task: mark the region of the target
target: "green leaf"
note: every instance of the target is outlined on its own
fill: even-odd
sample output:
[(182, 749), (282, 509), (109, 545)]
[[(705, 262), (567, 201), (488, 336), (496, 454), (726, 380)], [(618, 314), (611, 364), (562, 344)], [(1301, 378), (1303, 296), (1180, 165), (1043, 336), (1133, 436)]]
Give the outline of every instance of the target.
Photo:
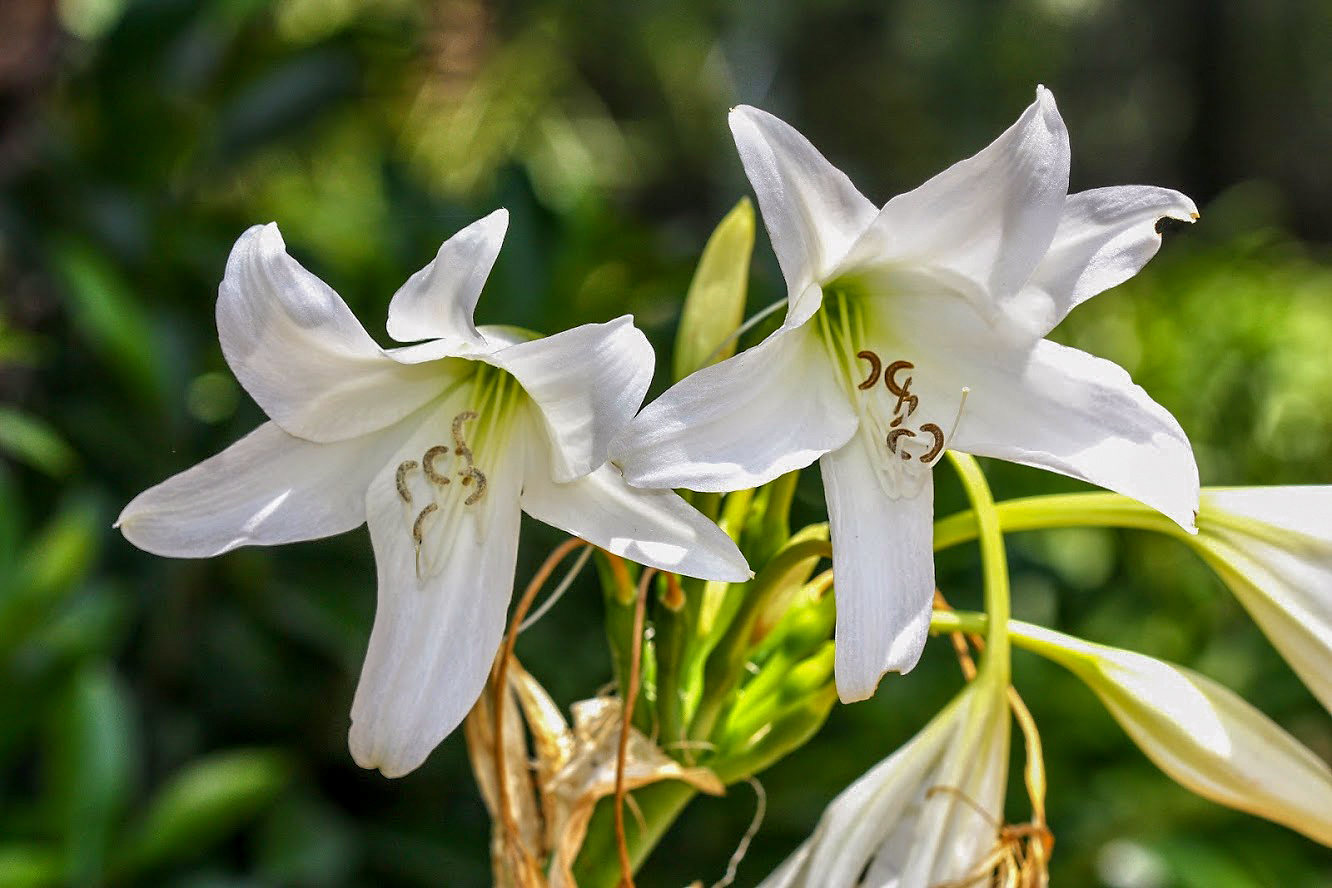
[(750, 261), (755, 237), (755, 219), (752, 203), (743, 197), (719, 224), (707, 242), (685, 299), (674, 352), (673, 377), (677, 381), (697, 370), (735, 354), (736, 344), (731, 335), (741, 326), (746, 300)]
[(0, 408), (0, 450), (40, 471), (57, 478), (67, 475), (76, 462), (76, 456), (72, 450), (50, 425), (31, 415), (11, 408)]
[(66, 870), (70, 884), (95, 885), (104, 871), (112, 831), (125, 805), (131, 784), (134, 739), (132, 725), (134, 716), (128, 696), (108, 665), (99, 663), (77, 673), (54, 708), (47, 750), (47, 762), (55, 816), (65, 840)]
[(142, 820), (131, 833), (116, 867), (117, 872), (135, 874), (194, 856), (233, 832), (276, 799), (289, 780), (291, 767), (277, 751), (263, 749), (230, 750), (194, 762), (159, 791)]
[(28, 543), (26, 555), (18, 566), (14, 580), (7, 588), (0, 587), (0, 653), (21, 642), (35, 626), (47, 619), (91, 568), (97, 551), (99, 512), (90, 501), (78, 501), (63, 509), (39, 535)]

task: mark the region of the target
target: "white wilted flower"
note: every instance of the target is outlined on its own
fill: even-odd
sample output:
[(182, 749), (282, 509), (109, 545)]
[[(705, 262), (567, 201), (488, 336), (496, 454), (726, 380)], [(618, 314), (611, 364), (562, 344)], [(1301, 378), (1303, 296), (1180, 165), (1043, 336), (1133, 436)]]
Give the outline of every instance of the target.
[(1003, 814), (1011, 729), (1006, 676), (984, 667), (976, 678), (916, 736), (849, 786), (828, 806), (811, 836), (761, 884), (761, 888), (930, 888), (942, 885), (988, 884)]
[(1197, 471), (1188, 441), (1176, 421), (1114, 364), (1042, 338), (1075, 306), (1136, 273), (1159, 248), (1158, 219), (1194, 220), (1197, 210), (1186, 196), (1163, 188), (1128, 185), (1067, 194), (1070, 154), (1066, 130), (1050, 93), (1042, 88), (1018, 122), (985, 149), (878, 209), (795, 129), (763, 111), (742, 105), (731, 112), (731, 127), (789, 288), (783, 328), (742, 354), (691, 375), (641, 411), (611, 454), (633, 485), (721, 491), (753, 487), (819, 459), (827, 496), (837, 585), (836, 682), (843, 701), (870, 696), (884, 672), (912, 669), (925, 643), (934, 586), (932, 549), (933, 469), (945, 448), (1046, 468), (1132, 496), (1191, 530), (1198, 501)]
[(745, 580), (750, 574), (732, 540), (672, 492), (631, 489), (606, 461), (607, 446), (638, 409), (653, 372), (652, 348), (628, 316), (541, 338), (508, 328), (474, 326), (473, 309), (503, 241), (508, 215), (502, 209), (460, 231), (395, 294), (389, 307), (388, 332), (398, 342), (426, 341), (385, 351), (372, 340), (338, 295), (289, 256), (276, 225), (256, 226), (241, 236), (230, 256), (217, 303), (218, 336), (231, 370), (272, 420), (219, 454), (142, 493), (126, 506), (116, 523), (130, 542), (152, 553), (176, 557), (210, 557), (244, 545), (266, 545), (331, 536), (368, 522), (378, 573), (378, 608), (352, 710), (350, 749), (357, 763), (395, 777), (411, 771), (460, 722), (481, 691), (500, 641), (514, 577), (521, 511), (635, 561), (708, 579)]
[(1326, 845), (1332, 846), (1332, 768), (1243, 698), (1202, 674), (1134, 652), (1095, 644), (1040, 627), (1015, 621), (1010, 624), (1013, 641), (1065, 666), (1089, 686), (1144, 753), (1174, 780), (1197, 793), (1219, 803), (1280, 823)]
[(1205, 552), (1228, 586), (1322, 705), (1332, 713), (1332, 486), (1274, 486), (1249, 488), (1217, 488), (1204, 490), (1198, 519), (1199, 533), (1196, 544)]

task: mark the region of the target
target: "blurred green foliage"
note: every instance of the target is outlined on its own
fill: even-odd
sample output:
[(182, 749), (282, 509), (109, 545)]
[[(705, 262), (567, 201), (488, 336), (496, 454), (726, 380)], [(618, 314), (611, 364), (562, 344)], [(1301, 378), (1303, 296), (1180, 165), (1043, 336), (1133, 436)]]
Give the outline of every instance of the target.
[[(456, 735), (416, 774), (394, 783), (356, 770), (345, 749), (346, 716), (370, 625), (374, 575), (365, 534), (199, 562), (170, 562), (133, 550), (109, 525), (131, 495), (236, 440), (262, 416), (229, 376), (214, 337), (211, 305), (231, 242), (249, 225), (277, 219), (293, 252), (340, 291), (375, 333), (390, 293), (460, 226), (503, 204), (514, 222), (480, 307), (481, 318), (551, 331), (632, 311), (659, 349), (658, 389), (668, 383), (670, 336), (706, 234), (747, 190), (725, 128), (727, 106), (754, 102), (792, 121), (879, 202), (984, 145), (1027, 105), (1038, 81), (1054, 89), (1073, 135), (1075, 188), (1140, 181), (1182, 188), (1204, 208), (1200, 225), (1175, 233), (1145, 274), (1076, 311), (1055, 337), (1122, 363), (1191, 433), (1206, 484), (1332, 481), (1332, 268), (1332, 183), (1326, 178), (1332, 3), (1197, 1), (1133, 10), (1121, 0), (892, 0), (602, 3), (373, 0), (7, 0), (0, 8), (0, 804), (0, 886), (486, 885), (488, 825)], [(1323, 886), (1332, 883), (1332, 855), (1295, 835), (1193, 798), (1156, 773), (1075, 681), (1033, 658), (1019, 657), (1014, 675), (1046, 733), (1056, 884), (1116, 888)], [(1191, 665), (1242, 692), (1326, 758), (1332, 758), (1332, 724), (1218, 584), (1182, 546), (1125, 532), (1073, 531), (1012, 539), (1016, 615)], [(765, 776), (769, 815), (739, 874), (752, 884), (805, 836), (830, 797), (923, 724), (959, 683), (949, 652), (933, 644), (915, 674), (887, 681), (873, 702), (835, 709), (824, 732)], [(612, 674), (590, 577), (520, 644), (519, 654), (562, 704), (590, 694)], [(645, 887), (720, 876), (753, 811), (750, 796), (697, 801), (642, 876)], [(1002, 463), (989, 466), (1000, 497), (1074, 488), (1073, 482)], [(978, 603), (975, 560), (964, 550), (941, 558), (939, 582), (958, 607)], [(751, 313), (782, 295), (781, 276), (760, 233), (748, 303)], [(524, 535), (520, 579), (559, 537), (534, 523)], [(817, 473), (805, 472), (795, 496), (798, 519), (821, 520)], [(962, 505), (957, 486), (940, 472), (939, 513)], [(1026, 819), (1016, 781), (1010, 817)]]

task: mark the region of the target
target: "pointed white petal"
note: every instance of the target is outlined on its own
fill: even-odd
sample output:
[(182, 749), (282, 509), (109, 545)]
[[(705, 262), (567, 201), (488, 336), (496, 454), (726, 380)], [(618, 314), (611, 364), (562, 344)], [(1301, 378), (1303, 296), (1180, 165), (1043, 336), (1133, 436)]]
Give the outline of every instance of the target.
[(395, 427), (373, 435), (330, 444), (316, 444), (289, 435), (270, 421), (220, 453), (139, 494), (122, 511), (116, 523), (128, 540), (143, 550), (169, 557), (210, 557), (244, 545), (269, 545), (331, 536), (355, 528), (365, 521), (364, 495), (368, 483), (400, 443), (407, 431)]
[(1226, 534), (1204, 544), (1215, 552), (1231, 570), (1222, 572), (1223, 578), (1236, 597), (1298, 676), (1328, 711), (1332, 712), (1332, 614), (1332, 552), (1306, 553), (1281, 548), (1256, 539), (1243, 539)]
[(1280, 823), (1324, 844), (1332, 846), (1332, 769), (1247, 701), (1203, 675), (1133, 652), (1096, 645), (1033, 625), (1013, 623), (1014, 640), (1062, 663), (1088, 684), (1145, 754), (1177, 782), (1212, 800)]
[(1167, 217), (1190, 223), (1199, 217), (1194, 202), (1179, 192), (1154, 186), (1121, 186), (1095, 189), (1068, 196), (1052, 244), (1015, 302), (1013, 313), (1023, 315), (1022, 323), (1039, 337), (1049, 332), (1077, 305), (1135, 275), (1155, 255), (1162, 241), (1156, 226), (1159, 220)]
[(968, 298), (987, 300), (1000, 311), (1018, 293), (1048, 249), (1059, 224), (1067, 191), (1070, 155), (1067, 132), (1050, 93), (1041, 87), (1036, 98), (1015, 124), (981, 152), (952, 166), (911, 192), (892, 198), (839, 265), (838, 273), (848, 273), (862, 267), (886, 264), (921, 266), (966, 281)]
[(403, 365), (386, 357), (334, 291), (289, 256), (276, 224), (249, 228), (233, 248), (219, 292), (216, 315), (222, 351), (240, 383), (272, 419), (290, 434), (320, 442), (347, 440), (390, 425), (424, 404), (443, 388), (440, 367)]
[(886, 494), (871, 460), (878, 457), (859, 434), (846, 446), (823, 457), (820, 462), (827, 499), (833, 555), (837, 611), (835, 675), (840, 698), (848, 703), (871, 697), (882, 675), (889, 671), (908, 672), (918, 661), (927, 637), (934, 586), (932, 535), (933, 497), (932, 472), (925, 472), (922, 488), (913, 495), (893, 499)]
[(415, 274), (399, 289), (390, 302), (386, 330), (393, 339), (402, 342), (436, 339), (479, 346), (482, 340), (473, 321), (474, 310), (480, 294), (500, 250), (508, 225), (508, 210), (500, 209), (466, 227), (444, 242), (433, 261)]
[(971, 389), (951, 449), (1034, 466), (1078, 478), (1138, 500), (1158, 510), (1187, 529), (1192, 531), (1199, 498), (1198, 472), (1188, 440), (1175, 419), (1114, 363), (1043, 339), (1029, 351), (958, 354), (949, 374)]
[(728, 491), (755, 487), (810, 464), (821, 455), (843, 445), (855, 431), (858, 421), (821, 344), (808, 326), (777, 331), (760, 344), (736, 356), (691, 374), (641, 411), (613, 446), (611, 456), (622, 468), (626, 479), (634, 486), (659, 489), (681, 487), (699, 491)]
[(512, 374), (534, 402), (552, 446), (550, 472), (557, 481), (567, 481), (585, 475), (606, 462), (610, 443), (625, 427), (637, 411), (651, 381), (655, 354), (645, 336), (635, 327), (629, 315), (605, 323), (583, 325), (551, 336), (513, 345), (480, 358)]
[(748, 565), (731, 538), (672, 491), (642, 490), (630, 487), (614, 467), (606, 464), (581, 478), (563, 483), (552, 480), (549, 473), (549, 457), (539, 448), (532, 447), (522, 498), (523, 509), (531, 516), (635, 562), (694, 577), (742, 583), (752, 577)]
[(405, 459), (419, 460), (427, 448), (447, 439), (451, 409), (443, 410), (421, 428), (371, 482), (366, 498), (367, 519), (375, 552), (379, 589), (375, 621), (352, 709), (348, 746), (360, 766), (379, 769), (385, 776), (398, 777), (419, 767), (431, 750), (460, 723), (482, 690), (501, 639), (514, 576), (520, 518), (520, 493), (525, 459), (522, 429), (511, 429), (506, 442), (489, 460), (477, 453), (478, 464), (484, 462), (488, 483), (484, 496), (471, 506), (462, 504), (459, 483), (433, 495), (440, 508), (420, 522), (423, 541), (418, 553), (412, 534), (418, 515), (430, 498), (430, 489), (416, 473), (410, 476), (411, 505), (403, 502), (396, 485), (397, 466)]
[(848, 787), (828, 806), (813, 834), (778, 870), (761, 883), (761, 888), (864, 888), (871, 885), (922, 888), (946, 884), (962, 884), (975, 877), (994, 845), (1003, 810), (1010, 730), (1004, 683), (982, 673), (915, 737)]
[(817, 307), (817, 302), (805, 311), (798, 303), (798, 298), (811, 283), (823, 280), (826, 273), (835, 265), (876, 214), (876, 206), (859, 193), (844, 173), (832, 166), (803, 135), (773, 115), (748, 106), (739, 106), (730, 112), (730, 124), (745, 171), (755, 191), (792, 300), (788, 316), (793, 324), (802, 323)]

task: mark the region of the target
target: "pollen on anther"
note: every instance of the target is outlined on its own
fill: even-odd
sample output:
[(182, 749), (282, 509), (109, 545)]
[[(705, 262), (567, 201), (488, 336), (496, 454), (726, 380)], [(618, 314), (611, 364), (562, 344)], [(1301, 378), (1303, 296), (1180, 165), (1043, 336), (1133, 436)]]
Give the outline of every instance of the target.
[(406, 482), (406, 474), (419, 466), (415, 460), (407, 460), (398, 465), (396, 470), (395, 481), (397, 491), (400, 497), (405, 503), (410, 505), (412, 502), (412, 496)]
[(438, 510), (438, 505), (432, 502), (424, 507), (415, 519), (412, 529), (412, 537), (418, 548), (423, 542), (423, 526), (426, 518)]
[(928, 432), (935, 438), (934, 443), (930, 450), (924, 454), (919, 458), (922, 463), (928, 463), (937, 457), (942, 451), (944, 447), (945, 439), (942, 429), (937, 424), (931, 423), (925, 423), (920, 427), (921, 431)]
[(486, 492), (487, 484), (487, 478), (481, 471), (473, 466), (470, 466), (461, 472), (464, 476), (461, 484), (468, 485), (474, 478), (477, 483), (477, 489), (464, 500), (464, 505), (472, 505), (479, 501)]
[[(898, 453), (897, 444), (897, 440), (902, 437), (915, 437), (915, 432), (909, 429), (901, 428), (891, 430), (887, 435), (886, 442), (891, 453)], [(910, 459), (911, 455), (904, 450), (900, 453), (904, 460)]]
[(863, 359), (869, 361), (871, 365), (870, 372), (866, 379), (858, 384), (858, 388), (862, 390), (867, 390), (873, 387), (877, 382), (880, 376), (881, 370), (881, 360), (875, 352), (868, 350), (863, 350), (857, 353), (857, 358)]
[(434, 465), (436, 459), (449, 453), (449, 448), (444, 445), (437, 445), (428, 449), (423, 456), (422, 461), (423, 472), (430, 481), (441, 486), (451, 484), (450, 479), (438, 471)]
[(454, 453), (465, 458), (470, 465), (472, 458), (472, 453), (463, 436), (462, 429), (463, 423), (477, 418), (478, 414), (472, 410), (466, 410), (455, 416), (452, 422), (452, 435), (455, 445)]

